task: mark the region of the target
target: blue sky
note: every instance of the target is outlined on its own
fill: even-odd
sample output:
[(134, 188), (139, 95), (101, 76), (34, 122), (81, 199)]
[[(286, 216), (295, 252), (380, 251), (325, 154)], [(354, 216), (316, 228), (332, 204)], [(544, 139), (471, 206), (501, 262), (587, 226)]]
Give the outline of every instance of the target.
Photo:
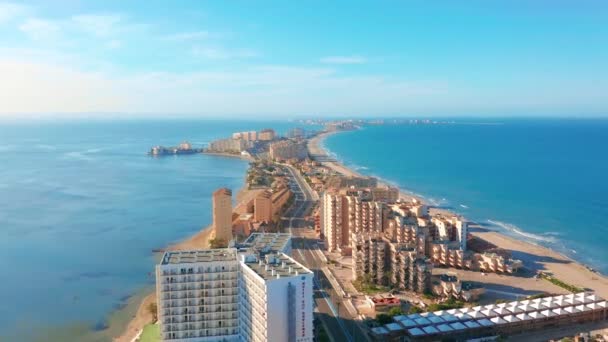
[(487, 116), (607, 116), (608, 108), (608, 1), (591, 1), (347, 1), (95, 1), (60, 0), (52, 1), (0, 2), (0, 115), (6, 117), (102, 116), (194, 116), (275, 117), (315, 115), (322, 116), (439, 116), (462, 115)]

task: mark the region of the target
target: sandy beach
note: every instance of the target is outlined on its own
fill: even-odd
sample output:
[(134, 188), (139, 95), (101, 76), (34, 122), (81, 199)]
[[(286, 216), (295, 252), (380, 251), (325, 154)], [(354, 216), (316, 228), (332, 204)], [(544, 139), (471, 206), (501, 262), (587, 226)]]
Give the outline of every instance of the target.
[[(534, 278), (535, 271), (544, 271), (552, 274), (563, 282), (593, 291), (603, 297), (608, 299), (608, 278), (598, 273), (593, 272), (581, 264), (548, 248), (510, 237), (495, 230), (491, 230), (479, 225), (471, 224), (470, 233), (495, 245), (500, 248), (510, 251), (514, 259), (523, 260), (525, 271), (513, 276), (489, 275), (482, 279), (471, 279), (471, 280), (492, 282), (496, 280), (507, 293), (510, 289), (525, 290), (535, 290), (539, 288), (538, 282), (542, 281), (547, 286), (540, 287), (555, 292), (565, 291), (547, 281)], [(327, 137), (338, 132), (322, 133), (311, 139), (308, 144), (309, 152), (315, 155), (328, 155), (321, 145), (323, 140)], [(327, 161), (322, 164), (336, 171), (348, 176), (363, 176), (359, 173), (354, 171), (335, 161)], [(416, 197), (405, 191), (401, 191), (401, 196), (405, 198), (416, 198), (425, 203), (423, 198)], [(470, 274), (474, 272), (457, 272), (463, 274), (463, 279), (467, 280), (466, 273)]]

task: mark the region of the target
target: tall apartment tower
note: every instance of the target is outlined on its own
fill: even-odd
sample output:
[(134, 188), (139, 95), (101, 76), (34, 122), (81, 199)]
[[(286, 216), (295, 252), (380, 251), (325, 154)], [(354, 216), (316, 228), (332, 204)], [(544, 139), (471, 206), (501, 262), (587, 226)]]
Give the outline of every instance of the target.
[(226, 242), (232, 241), (232, 190), (225, 188), (220, 188), (213, 193), (213, 222), (215, 234), (215, 238), (224, 240)]
[(236, 249), (210, 249), (206, 250), (167, 252), (156, 269), (156, 291), (158, 307), (158, 317), (162, 328), (161, 333), (162, 341), (239, 341), (238, 268), (238, 262)]
[(245, 241), (232, 248), (186, 251), (167, 251), (156, 268), (156, 290), (161, 340), (169, 342), (236, 342), (249, 341), (253, 342), (278, 341), (312, 342), (314, 338), (313, 333), (313, 273), (288, 255), (291, 251), (291, 234), (276, 234), (254, 233)]

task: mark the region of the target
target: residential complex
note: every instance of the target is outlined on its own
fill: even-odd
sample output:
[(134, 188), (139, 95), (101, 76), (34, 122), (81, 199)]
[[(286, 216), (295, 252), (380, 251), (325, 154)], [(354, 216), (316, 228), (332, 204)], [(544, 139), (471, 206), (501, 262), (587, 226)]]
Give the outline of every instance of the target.
[(232, 239), (232, 191), (226, 188), (222, 188), (215, 191), (212, 196), (213, 202), (213, 225), (216, 239), (220, 239), (227, 243)]
[(242, 139), (246, 141), (256, 141), (257, 139), (257, 132), (255, 131), (246, 131), (244, 132), (239, 132), (233, 133), (232, 138), (235, 139)]
[(158, 312), (162, 341), (313, 341), (313, 335), (313, 276), (312, 272), (290, 257), (291, 245), (291, 234), (272, 234), (254, 233), (242, 243), (232, 248), (189, 251), (174, 251), (166, 252), (156, 270)]
[(269, 147), (269, 154), (271, 159), (278, 160), (285, 160), (296, 159), (300, 160), (304, 159), (308, 156), (308, 152), (305, 140), (297, 140), (285, 139), (287, 140), (282, 140), (271, 143)]
[(232, 138), (222, 139), (216, 140), (210, 143), (208, 150), (211, 152), (234, 153), (238, 153), (242, 152), (251, 147), (251, 143), (245, 139), (239, 138), (236, 139)]
[(292, 195), (292, 193), (288, 187), (282, 187), (277, 189), (267, 190), (255, 197), (254, 202), (254, 220), (258, 222), (267, 222), (276, 221), (278, 217), (277, 216), (283, 207)]
[(276, 136), (275, 130), (267, 128), (260, 131), (257, 135), (258, 140), (263, 141), (270, 141), (275, 140)]

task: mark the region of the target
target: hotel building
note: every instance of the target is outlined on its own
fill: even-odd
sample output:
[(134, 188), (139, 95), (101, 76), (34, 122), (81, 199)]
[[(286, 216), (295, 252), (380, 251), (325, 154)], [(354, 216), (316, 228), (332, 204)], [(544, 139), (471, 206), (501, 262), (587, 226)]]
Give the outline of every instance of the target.
[(290, 234), (274, 234), (254, 233), (243, 243), (231, 248), (190, 251), (174, 251), (166, 252), (156, 270), (158, 317), (161, 328), (161, 337), (163, 341), (191, 342), (196, 341), (313, 341), (313, 273), (290, 257), (291, 245)]

